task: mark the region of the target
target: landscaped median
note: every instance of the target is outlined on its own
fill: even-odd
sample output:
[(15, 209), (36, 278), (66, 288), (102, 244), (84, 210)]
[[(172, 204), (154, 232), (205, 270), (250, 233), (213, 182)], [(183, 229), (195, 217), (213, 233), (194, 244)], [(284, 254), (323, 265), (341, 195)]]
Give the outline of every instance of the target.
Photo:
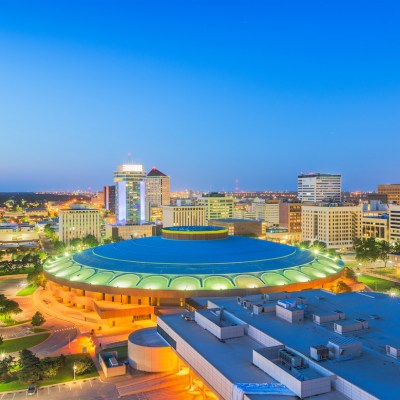
[(16, 296), (27, 296), (31, 295), (35, 292), (38, 287), (36, 284), (31, 284), (24, 287), (19, 291), (16, 294)]

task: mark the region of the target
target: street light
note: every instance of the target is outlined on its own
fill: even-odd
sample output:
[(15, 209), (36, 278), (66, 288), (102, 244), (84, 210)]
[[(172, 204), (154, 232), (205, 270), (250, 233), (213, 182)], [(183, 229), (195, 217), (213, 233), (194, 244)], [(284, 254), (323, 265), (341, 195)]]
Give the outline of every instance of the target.
[(74, 378), (74, 382), (76, 379), (76, 370), (77, 368), (75, 362), (73, 366)]

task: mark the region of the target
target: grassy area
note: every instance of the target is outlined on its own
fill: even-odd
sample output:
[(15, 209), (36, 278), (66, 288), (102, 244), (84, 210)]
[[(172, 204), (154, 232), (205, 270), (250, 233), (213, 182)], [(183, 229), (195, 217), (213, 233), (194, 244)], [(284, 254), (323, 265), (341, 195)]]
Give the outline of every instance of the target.
[(33, 333), (37, 333), (48, 332), (48, 329), (42, 328), (32, 328), (29, 330)]
[(0, 269), (0, 276), (24, 274), (27, 274), (33, 271), (34, 269), (34, 267), (27, 267), (23, 269), (22, 268), (11, 272), (3, 269)]
[[(74, 355), (66, 355), (66, 363), (64, 367), (60, 370), (55, 378), (47, 379), (38, 382), (38, 386), (43, 386), (50, 385), (67, 382), (73, 380), (73, 366), (75, 362), (84, 358), (91, 356), (87, 354), (78, 354)], [(0, 383), (0, 392), (2, 392), (27, 389), (28, 385), (19, 382), (15, 373), (8, 382)], [(94, 364), (93, 363), (92, 369), (87, 373), (83, 375), (77, 375), (76, 378), (77, 380), (90, 378), (93, 377), (97, 377), (98, 373)]]
[(118, 355), (118, 358), (123, 360), (128, 358), (128, 348), (126, 344), (125, 346), (121, 346), (113, 348), (108, 349), (101, 351), (102, 354), (114, 351), (117, 351)]
[(358, 281), (363, 283), (370, 287), (372, 290), (380, 292), (386, 292), (393, 288), (400, 288), (400, 284), (394, 282), (379, 278), (370, 276), (368, 275), (362, 275), (357, 277)]
[(20, 325), (30, 321), (30, 320), (17, 321), (11, 318), (5, 318), (5, 317), (1, 315), (0, 318), (0, 320), (6, 327), (11, 326)]
[(26, 296), (31, 295), (35, 292), (38, 287), (34, 284), (32, 284), (27, 286), (26, 286), (16, 293), (16, 296)]
[(50, 333), (40, 333), (40, 334), (29, 336), (27, 336), (15, 339), (4, 340), (3, 344), (0, 347), (0, 353), (10, 353), (19, 351), (25, 348), (30, 348), (42, 342), (47, 339), (50, 335)]

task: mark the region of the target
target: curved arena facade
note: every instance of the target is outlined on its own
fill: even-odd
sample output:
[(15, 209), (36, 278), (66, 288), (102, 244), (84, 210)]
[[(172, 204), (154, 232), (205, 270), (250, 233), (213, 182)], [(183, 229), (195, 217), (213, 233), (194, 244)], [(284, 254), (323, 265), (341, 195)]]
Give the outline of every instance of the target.
[(71, 256), (61, 257), (45, 263), (44, 270), (53, 294), (61, 301), (86, 309), (97, 309), (102, 301), (129, 305), (150, 306), (180, 304), (189, 297), (241, 295), (320, 287), (340, 276), (343, 266), (341, 261), (294, 247), (256, 239), (227, 235), (227, 230), (220, 227), (180, 227), (163, 229), (162, 236), (134, 239), (86, 250)]

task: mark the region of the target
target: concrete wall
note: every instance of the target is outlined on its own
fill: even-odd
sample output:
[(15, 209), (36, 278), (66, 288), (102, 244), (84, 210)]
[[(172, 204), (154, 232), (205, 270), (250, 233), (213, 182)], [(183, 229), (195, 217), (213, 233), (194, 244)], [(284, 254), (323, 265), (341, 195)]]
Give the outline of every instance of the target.
[(167, 372), (175, 370), (178, 368), (178, 359), (174, 351), (170, 346), (160, 347), (141, 346), (132, 342), (128, 341), (128, 357), (130, 365), (138, 370), (148, 372)]
[[(262, 370), (275, 379), (286, 386), (301, 398), (327, 393), (331, 391), (331, 376), (321, 376), (320, 378), (312, 379), (304, 381), (300, 381), (288, 371), (282, 368), (264, 356), (253, 350), (253, 363)], [(274, 352), (278, 348), (274, 347)]]

